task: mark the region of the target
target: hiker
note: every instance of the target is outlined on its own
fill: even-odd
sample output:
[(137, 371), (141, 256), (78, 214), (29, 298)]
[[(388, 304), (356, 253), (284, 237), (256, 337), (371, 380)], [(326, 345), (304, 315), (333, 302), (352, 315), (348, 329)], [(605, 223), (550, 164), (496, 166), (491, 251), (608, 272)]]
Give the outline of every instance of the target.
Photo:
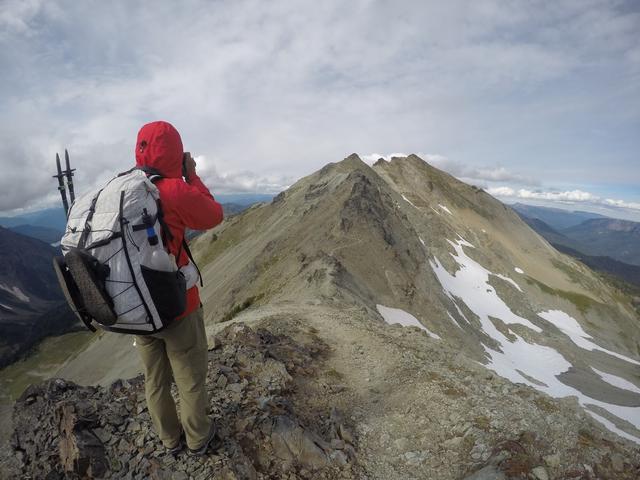
[[(149, 411), (159, 438), (170, 453), (176, 454), (182, 450), (185, 437), (188, 454), (203, 456), (215, 436), (215, 426), (207, 414), (208, 402), (205, 386), (207, 374), (207, 341), (205, 332), (203, 312), (197, 285), (198, 273), (190, 262), (186, 251), (182, 246), (186, 228), (204, 230), (212, 228), (223, 220), (223, 210), (197, 175), (195, 162), (189, 153), (184, 153), (181, 138), (177, 130), (168, 122), (158, 121), (144, 125), (138, 133), (136, 147), (136, 164), (149, 172), (154, 170), (163, 177), (155, 183), (160, 193), (160, 199), (165, 221), (172, 235), (164, 235), (168, 251), (175, 256), (177, 266), (184, 271), (187, 278), (187, 299), (185, 312), (163, 331), (152, 335), (136, 336), (136, 342), (144, 366), (146, 398)], [(180, 402), (180, 422), (171, 393), (172, 376), (177, 386)]]

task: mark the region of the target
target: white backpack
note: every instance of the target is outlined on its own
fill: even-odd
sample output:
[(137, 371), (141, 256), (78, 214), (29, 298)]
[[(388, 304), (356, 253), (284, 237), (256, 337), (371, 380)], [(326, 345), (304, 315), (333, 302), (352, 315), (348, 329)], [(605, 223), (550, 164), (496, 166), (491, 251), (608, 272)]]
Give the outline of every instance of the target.
[(134, 169), (116, 176), (98, 191), (90, 192), (77, 199), (70, 208), (65, 233), (61, 241), (63, 256), (54, 259), (54, 266), (62, 288), (71, 307), (88, 328), (95, 331), (93, 320), (105, 329), (122, 333), (149, 334), (162, 330), (186, 309), (186, 283), (183, 273), (175, 268), (154, 269), (147, 259), (165, 256), (167, 265), (171, 265), (169, 255), (164, 248), (163, 235), (172, 235), (163, 222), (159, 192), (153, 181), (163, 177), (152, 172)]

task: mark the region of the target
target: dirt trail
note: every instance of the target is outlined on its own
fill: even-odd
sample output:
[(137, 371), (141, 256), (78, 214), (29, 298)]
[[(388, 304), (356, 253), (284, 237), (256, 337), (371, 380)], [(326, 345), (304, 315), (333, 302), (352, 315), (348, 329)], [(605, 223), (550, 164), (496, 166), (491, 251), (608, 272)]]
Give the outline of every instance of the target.
[[(495, 453), (507, 442), (517, 442), (522, 448), (516, 461), (512, 458), (513, 452), (501, 453), (500, 461), (508, 465), (523, 461), (525, 470), (540, 467), (553, 478), (572, 469), (585, 470), (584, 464), (601, 472), (612, 472), (612, 458), (625, 458), (631, 470), (631, 460), (639, 448), (624, 443), (597, 424), (571, 399), (555, 400), (528, 387), (510, 383), (468, 359), (442, 341), (431, 338), (418, 329), (386, 325), (365, 309), (322, 305), (299, 305), (284, 303), (268, 305), (243, 312), (235, 320), (285, 333), (289, 330), (304, 331), (329, 345), (330, 353), (318, 370), (317, 377), (306, 383), (296, 398), (296, 404), (306, 405), (308, 411), (322, 411), (334, 407), (343, 412), (356, 435), (358, 461), (370, 479), (417, 479), (421, 478), (458, 479), (496, 460)], [(618, 471), (615, 478), (634, 478)], [(211, 330), (222, 329), (223, 325), (214, 325)]]

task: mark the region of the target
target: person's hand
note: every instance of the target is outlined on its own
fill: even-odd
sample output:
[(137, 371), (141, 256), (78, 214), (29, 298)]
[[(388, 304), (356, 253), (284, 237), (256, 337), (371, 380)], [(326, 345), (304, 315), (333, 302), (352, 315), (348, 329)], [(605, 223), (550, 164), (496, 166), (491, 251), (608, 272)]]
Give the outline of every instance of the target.
[(196, 163), (192, 156), (191, 156), (190, 152), (184, 152), (183, 161), (183, 174), (188, 182), (191, 177), (196, 175)]

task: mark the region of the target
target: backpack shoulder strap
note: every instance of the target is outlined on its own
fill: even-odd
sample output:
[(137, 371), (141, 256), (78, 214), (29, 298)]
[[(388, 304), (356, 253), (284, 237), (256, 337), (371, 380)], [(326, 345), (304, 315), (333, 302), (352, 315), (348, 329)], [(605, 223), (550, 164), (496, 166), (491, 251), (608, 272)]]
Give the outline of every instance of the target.
[(195, 267), (199, 277), (200, 282), (200, 286), (203, 287), (203, 281), (201, 273), (197, 264), (194, 259), (187, 242), (186, 243), (186, 239), (183, 238), (183, 240), (180, 249), (176, 258), (179, 258), (180, 255), (183, 247), (188, 257)]
[(167, 240), (172, 241), (174, 237), (170, 229), (166, 223), (164, 217), (162, 206), (160, 199), (156, 200), (157, 208), (157, 219), (160, 224), (161, 228), (161, 233), (163, 237), (163, 241), (165, 246), (167, 245)]
[(133, 170), (137, 169), (142, 171), (146, 174), (148, 179), (153, 183), (163, 178), (165, 178), (164, 177), (160, 171), (155, 168), (147, 166), (140, 166), (135, 168), (131, 170)]
[[(157, 211), (157, 220), (160, 224), (161, 228), (161, 234), (163, 238), (163, 242), (166, 248), (168, 241), (172, 241), (174, 237), (164, 219), (164, 215), (160, 199), (156, 199)], [(160, 171), (155, 168), (147, 166), (138, 166), (126, 173), (137, 169), (145, 173), (147, 177), (153, 184), (164, 177)]]

